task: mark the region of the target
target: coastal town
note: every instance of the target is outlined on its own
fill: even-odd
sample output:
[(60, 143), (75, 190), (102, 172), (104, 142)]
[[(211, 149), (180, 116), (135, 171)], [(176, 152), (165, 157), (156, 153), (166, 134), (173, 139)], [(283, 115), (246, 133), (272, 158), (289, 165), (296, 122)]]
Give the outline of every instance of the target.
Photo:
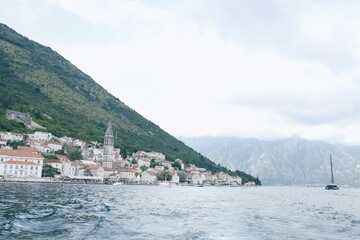
[[(87, 142), (69, 137), (58, 137), (48, 132), (42, 131), (37, 131), (32, 134), (5, 132), (0, 132), (0, 181), (57, 182), (124, 184), (178, 185), (203, 186), (240, 186), (242, 183), (240, 176), (231, 176), (225, 172), (212, 173), (206, 169), (198, 167), (193, 164), (185, 164), (180, 158), (173, 161), (167, 160), (165, 155), (159, 152), (136, 151), (125, 158), (122, 157), (120, 149), (114, 147), (114, 135), (111, 122), (109, 121), (104, 137), (104, 143), (94, 142)], [(45, 169), (54, 169), (57, 173), (50, 177), (45, 174)], [(72, 149), (79, 154), (70, 157), (69, 149)], [(12, 143), (18, 143), (25, 143), (18, 146)], [(247, 183), (248, 186), (253, 183)]]

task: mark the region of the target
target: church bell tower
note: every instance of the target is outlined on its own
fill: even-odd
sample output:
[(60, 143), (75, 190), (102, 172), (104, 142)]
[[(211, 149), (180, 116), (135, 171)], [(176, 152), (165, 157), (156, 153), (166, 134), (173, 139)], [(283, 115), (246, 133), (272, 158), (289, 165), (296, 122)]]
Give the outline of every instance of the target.
[(109, 121), (108, 126), (105, 133), (104, 140), (103, 152), (102, 165), (104, 167), (112, 168), (113, 167), (113, 163), (115, 158), (114, 153), (114, 138), (111, 121)]

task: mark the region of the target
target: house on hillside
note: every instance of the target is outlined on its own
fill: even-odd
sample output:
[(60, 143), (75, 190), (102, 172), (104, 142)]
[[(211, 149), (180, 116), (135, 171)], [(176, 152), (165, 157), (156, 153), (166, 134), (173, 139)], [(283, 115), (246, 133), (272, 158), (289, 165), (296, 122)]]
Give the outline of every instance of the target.
[(150, 159), (145, 157), (140, 157), (142, 158), (137, 159), (137, 162), (139, 166), (143, 166), (150, 167), (151, 161)]
[(63, 148), (61, 143), (57, 142), (46, 141), (42, 144), (44, 148), (45, 149), (49, 152), (46, 153), (55, 153), (57, 151), (63, 150), (61, 149)]
[(0, 132), (0, 138), (7, 141), (23, 141), (24, 139), (24, 134), (15, 133), (9, 132)]
[(54, 136), (51, 133), (47, 132), (42, 132), (36, 131), (33, 135), (29, 135), (29, 139), (33, 139), (41, 142), (50, 141), (51, 141)]
[(156, 172), (152, 171), (146, 171), (142, 173), (141, 178), (141, 182), (146, 183), (150, 183), (152, 184), (158, 181), (157, 180)]
[(136, 175), (136, 170), (125, 168), (119, 168), (118, 170), (117, 168), (117, 173), (116, 178), (117, 178), (124, 181), (138, 181), (137, 174)]
[(7, 145), (7, 140), (3, 139), (0, 138), (0, 145), (4, 145), (3, 146)]
[(114, 168), (130, 168), (131, 165), (130, 162), (129, 162), (126, 160), (118, 160), (114, 162), (113, 165)]

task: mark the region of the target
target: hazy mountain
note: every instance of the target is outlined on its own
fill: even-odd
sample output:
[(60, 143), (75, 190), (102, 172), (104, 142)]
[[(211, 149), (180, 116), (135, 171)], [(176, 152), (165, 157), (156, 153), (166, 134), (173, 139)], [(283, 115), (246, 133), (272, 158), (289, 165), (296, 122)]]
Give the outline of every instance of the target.
[(146, 119), (109, 93), (88, 76), (73, 65), (67, 60), (51, 49), (33, 41), (19, 34), (4, 24), (0, 24), (0, 131), (29, 132), (25, 125), (5, 119), (5, 113), (7, 109), (23, 112), (29, 112), (34, 121), (47, 128), (48, 131), (58, 136), (69, 136), (87, 140), (95, 140), (102, 142), (107, 123), (110, 119), (113, 124), (113, 128), (116, 135), (115, 145), (122, 148), (123, 152), (132, 152), (138, 150), (148, 150), (159, 151), (165, 154), (170, 161), (179, 158), (188, 163), (194, 163), (199, 166), (214, 171), (227, 171), (225, 169), (212, 162), (164, 131), (159, 127)]
[(330, 172), (329, 153), (333, 155), (334, 170), (335, 181), (340, 184), (346, 184), (356, 186), (360, 186), (360, 146), (331, 145), (325, 142), (304, 140), (296, 137), (292, 138), (274, 141), (268, 141), (253, 139), (245, 139), (226, 137), (198, 137), (194, 138), (180, 138), (184, 142), (215, 162), (234, 170), (236, 169), (244, 171), (254, 176), (258, 176), (264, 185), (279, 184), (320, 184), (324, 185), (330, 181)]

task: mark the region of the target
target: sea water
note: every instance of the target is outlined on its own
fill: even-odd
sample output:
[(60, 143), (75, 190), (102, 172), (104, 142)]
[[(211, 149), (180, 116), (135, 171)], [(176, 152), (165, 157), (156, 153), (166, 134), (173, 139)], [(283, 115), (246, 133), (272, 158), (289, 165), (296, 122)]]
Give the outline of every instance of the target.
[(360, 239), (360, 189), (342, 188), (337, 191), (327, 191), (323, 188), (307, 187), (255, 187), (251, 188), (235, 187), (169, 187), (152, 186), (104, 185), (42, 184), (20, 183), (0, 183), (0, 239), (255, 239)]

